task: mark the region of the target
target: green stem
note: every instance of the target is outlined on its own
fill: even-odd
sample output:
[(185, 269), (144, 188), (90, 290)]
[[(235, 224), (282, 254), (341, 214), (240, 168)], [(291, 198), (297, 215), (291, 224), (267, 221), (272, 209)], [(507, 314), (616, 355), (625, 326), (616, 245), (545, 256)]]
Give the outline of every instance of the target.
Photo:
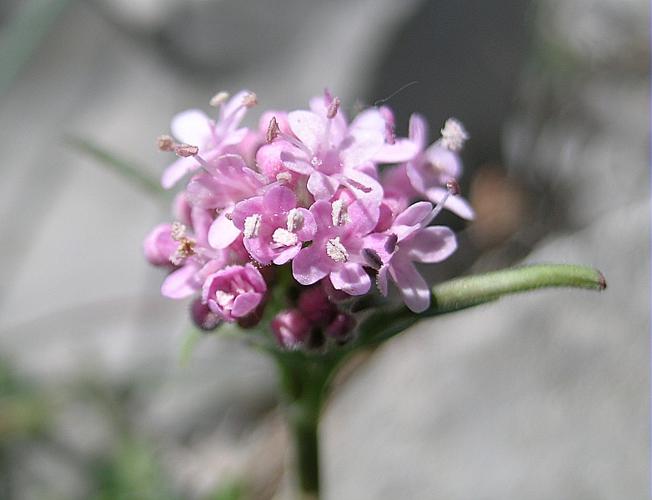
[(318, 500), (320, 491), (319, 458), (319, 426), (320, 416), (326, 393), (329, 379), (336, 365), (331, 359), (318, 357), (312, 358), (300, 353), (289, 353), (277, 356), (285, 414), (294, 449), (293, 460), (296, 473), (299, 500)]

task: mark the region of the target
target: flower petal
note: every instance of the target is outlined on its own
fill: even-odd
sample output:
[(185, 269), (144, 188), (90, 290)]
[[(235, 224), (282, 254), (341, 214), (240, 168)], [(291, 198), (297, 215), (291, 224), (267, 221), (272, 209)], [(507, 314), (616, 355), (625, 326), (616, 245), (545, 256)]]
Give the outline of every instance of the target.
[(416, 143), (408, 139), (396, 139), (393, 144), (384, 144), (373, 156), (372, 160), (384, 163), (398, 163), (410, 160), (416, 156), (419, 152), (419, 148)]
[(361, 265), (353, 263), (347, 263), (338, 267), (338, 269), (330, 273), (330, 279), (335, 289), (343, 291), (351, 295), (361, 295), (365, 294), (369, 291), (371, 284), (371, 280), (369, 276), (365, 271)]
[(288, 113), (288, 121), (293, 133), (310, 151), (314, 153), (318, 152), (325, 138), (326, 126), (326, 119), (310, 111), (299, 110)]
[(303, 285), (309, 285), (315, 283), (325, 277), (330, 271), (330, 267), (328, 264), (328, 258), (316, 242), (311, 247), (303, 248), (297, 255), (292, 262), (293, 275), (298, 282)]
[(190, 264), (182, 267), (168, 275), (161, 286), (161, 292), (163, 296), (173, 299), (183, 299), (195, 293), (198, 289), (194, 280), (195, 274), (197, 271), (197, 266)]
[(287, 212), (296, 207), (296, 197), (293, 191), (287, 187), (281, 185), (272, 187), (264, 194), (262, 204), (266, 213), (271, 214), (275, 214)]
[(181, 179), (188, 173), (198, 169), (199, 165), (193, 157), (186, 157), (184, 158), (179, 158), (167, 167), (164, 171), (161, 180), (161, 184), (164, 189), (170, 189)]
[(255, 292), (247, 292), (239, 295), (235, 298), (231, 312), (232, 316), (238, 318), (246, 316), (254, 310), (260, 303), (262, 299), (262, 294)]
[(412, 262), (401, 258), (395, 257), (390, 264), (389, 271), (399, 290), (407, 307), (415, 313), (419, 313), (424, 311), (430, 306), (430, 290), (427, 284)]
[(426, 121), (422, 115), (415, 113), (410, 116), (409, 123), (409, 137), (412, 141), (418, 145), (419, 150), (423, 150), (428, 140), (428, 125)]
[(307, 190), (314, 196), (316, 200), (329, 200), (335, 193), (340, 184), (338, 180), (331, 176), (328, 176), (319, 172), (315, 171), (311, 173), (307, 183)]
[(208, 241), (211, 246), (216, 249), (224, 249), (230, 246), (237, 238), (241, 232), (226, 215), (226, 211), (223, 211), (215, 220), (211, 225), (208, 234)]
[(171, 131), (173, 136), (180, 142), (197, 146), (202, 149), (211, 137), (210, 119), (203, 111), (196, 109), (189, 109), (174, 116), (171, 123)]
[(401, 250), (412, 260), (425, 263), (433, 263), (440, 262), (449, 257), (457, 248), (457, 243), (455, 235), (448, 227), (442, 226), (431, 226), (420, 231), (402, 245)]
[[(462, 218), (468, 220), (473, 220), (475, 217), (475, 213), (473, 209), (465, 199), (459, 195), (457, 196), (449, 196), (444, 206), (444, 208), (448, 209)], [(425, 194), (435, 204), (440, 202), (448, 192), (445, 188), (435, 187), (427, 190)]]

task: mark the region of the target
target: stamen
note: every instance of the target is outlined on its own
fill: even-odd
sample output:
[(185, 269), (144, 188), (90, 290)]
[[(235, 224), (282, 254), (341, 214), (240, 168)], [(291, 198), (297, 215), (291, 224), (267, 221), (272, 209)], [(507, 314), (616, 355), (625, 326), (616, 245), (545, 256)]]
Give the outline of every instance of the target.
[(248, 108), (252, 108), (253, 107), (258, 103), (256, 94), (252, 92), (251, 92), (244, 96), (244, 97), (242, 101), (242, 105)]
[(182, 261), (195, 253), (194, 248), (195, 242), (185, 236), (186, 230), (186, 226), (178, 222), (173, 222), (171, 230), (171, 236), (174, 241), (180, 242), (174, 254), (170, 256), (170, 262), (175, 265), (181, 265)]
[(460, 192), (460, 188), (458, 183), (454, 179), (450, 179), (446, 184), (447, 191), (443, 198), (439, 201), (433, 209), (429, 216), (424, 219), (421, 223), (421, 227), (425, 227), (443, 210), (444, 206), (448, 199), (452, 195), (458, 195)]
[(326, 251), (328, 256), (334, 261), (338, 263), (347, 263), (349, 256), (347, 250), (341, 242), (339, 236), (328, 240), (326, 244)]
[(272, 117), (269, 123), (268, 128), (266, 134), (266, 141), (269, 145), (280, 133), (280, 129), (277, 121), (275, 117)]
[(292, 246), (298, 244), (298, 239), (297, 235), (290, 231), (282, 228), (277, 228), (274, 232), (272, 236), (272, 240), (276, 243), (285, 246)]
[(332, 203), (332, 221), (333, 225), (338, 226), (342, 225), (348, 222), (349, 220), (347, 209), (342, 200), (338, 199)]
[(157, 138), (158, 147), (160, 151), (171, 152), (175, 150), (176, 143), (172, 137), (168, 135), (162, 135)]
[(185, 237), (186, 229), (187, 229), (185, 225), (179, 222), (174, 222), (171, 227), (171, 236), (173, 240), (177, 241), (181, 241), (181, 239)]
[(256, 214), (249, 216), (245, 219), (244, 224), (244, 238), (250, 238), (256, 237), (258, 236), (261, 223), (261, 218), (262, 218), (260, 214)]
[(288, 213), (287, 220), (287, 231), (294, 232), (302, 227), (304, 220), (303, 214), (296, 208), (292, 208)]
[(341, 102), (339, 98), (338, 97), (334, 97), (329, 104), (327, 110), (327, 118), (329, 119), (333, 119), (336, 115), (339, 109)]
[(396, 234), (392, 233), (393, 234), (390, 234), (387, 241), (386, 241), (384, 246), (386, 251), (390, 254), (391, 254), (395, 251), (398, 241), (398, 237)]
[(375, 270), (379, 270), (382, 266), (382, 260), (379, 255), (375, 250), (366, 248), (362, 252), (363, 256), (368, 264)]
[(449, 118), (445, 123), (443, 128), (441, 130), (442, 139), (441, 140), (442, 145), (451, 151), (458, 152), (462, 149), (464, 143), (469, 137), (464, 127), (461, 122), (454, 118)]
[(281, 172), (276, 175), (276, 180), (280, 182), (284, 182), (288, 183), (292, 180), (292, 176), (289, 172), (285, 171)]
[(196, 156), (200, 150), (197, 146), (185, 144), (177, 144), (174, 146), (174, 150), (177, 155), (181, 157), (185, 157)]
[(232, 303), (235, 297), (234, 295), (227, 292), (221, 290), (217, 290), (216, 293), (216, 300), (219, 305), (224, 308)]
[(214, 107), (218, 107), (223, 103), (230, 97), (229, 93), (228, 93), (224, 91), (220, 91), (211, 98), (209, 102), (210, 106)]

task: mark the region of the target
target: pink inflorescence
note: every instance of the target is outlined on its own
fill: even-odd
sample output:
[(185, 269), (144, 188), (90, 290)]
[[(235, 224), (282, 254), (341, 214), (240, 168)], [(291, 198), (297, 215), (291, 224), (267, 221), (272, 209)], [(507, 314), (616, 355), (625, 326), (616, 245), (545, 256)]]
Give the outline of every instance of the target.
[(439, 263), (456, 250), (456, 235), (447, 227), (431, 223), (443, 208), (469, 220), (474, 216), (471, 207), (457, 192), (462, 167), (459, 153), (468, 135), (460, 122), (452, 118), (443, 125), (440, 138), (428, 146), (428, 128), (424, 118), (416, 113), (410, 118), (408, 138), (395, 136), (393, 112), (387, 106), (367, 108), (348, 121), (339, 99), (327, 92), (310, 100), (309, 110), (263, 112), (257, 128), (240, 127), (246, 112), (258, 103), (255, 94), (243, 90), (232, 97), (221, 91), (210, 102), (218, 110), (216, 120), (198, 110), (183, 111), (172, 120), (172, 136), (159, 137), (159, 148), (179, 156), (163, 173), (162, 184), (167, 189), (189, 176), (184, 190), (175, 198), (173, 223), (157, 225), (144, 241), (144, 253), (150, 263), (171, 270), (162, 286), (162, 295), (175, 299), (195, 296), (190, 315), (203, 330), (216, 327), (222, 322), (235, 322), (248, 327), (260, 320), (274, 286), (288, 286), (288, 299), (270, 323), (280, 346), (292, 350), (306, 344), (312, 330), (319, 328), (322, 336), (341, 343), (350, 337), (356, 321), (342, 306), (346, 299), (372, 293), (387, 295), (392, 280), (408, 308), (419, 314), (430, 306), (430, 289), (414, 263)]

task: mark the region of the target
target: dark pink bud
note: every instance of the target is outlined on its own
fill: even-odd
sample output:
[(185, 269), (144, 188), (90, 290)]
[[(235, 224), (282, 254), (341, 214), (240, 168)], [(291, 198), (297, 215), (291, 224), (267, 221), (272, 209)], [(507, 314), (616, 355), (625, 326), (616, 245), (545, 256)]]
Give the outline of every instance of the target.
[(280, 311), (274, 318), (271, 323), (272, 330), (275, 336), (277, 341), (282, 348), (290, 350), (295, 350), (302, 346), (308, 338), (311, 328), (309, 322), (301, 312), (297, 309)]
[(298, 307), (308, 321), (312, 323), (322, 324), (327, 323), (331, 320), (335, 312), (335, 307), (329, 300), (327, 295), (323, 288), (319, 286), (313, 286), (303, 291), (299, 297), (298, 303)]
[(204, 331), (211, 331), (217, 328), (222, 321), (219, 315), (211, 311), (207, 304), (202, 303), (201, 299), (197, 298), (192, 302), (190, 310), (192, 320), (198, 328)]
[(160, 224), (153, 229), (144, 240), (143, 245), (143, 249), (146, 259), (152, 264), (156, 266), (171, 266), (170, 259), (175, 253), (178, 247), (179, 243), (172, 238), (172, 226), (169, 224)]
[(322, 287), (328, 298), (330, 302), (337, 304), (343, 302), (350, 300), (352, 296), (341, 290), (338, 290), (334, 288), (330, 280), (331, 279), (324, 279), (321, 281)]
[(350, 315), (343, 313), (339, 313), (335, 318), (328, 326), (325, 331), (326, 335), (338, 341), (343, 342), (349, 340), (356, 323), (355, 319)]

